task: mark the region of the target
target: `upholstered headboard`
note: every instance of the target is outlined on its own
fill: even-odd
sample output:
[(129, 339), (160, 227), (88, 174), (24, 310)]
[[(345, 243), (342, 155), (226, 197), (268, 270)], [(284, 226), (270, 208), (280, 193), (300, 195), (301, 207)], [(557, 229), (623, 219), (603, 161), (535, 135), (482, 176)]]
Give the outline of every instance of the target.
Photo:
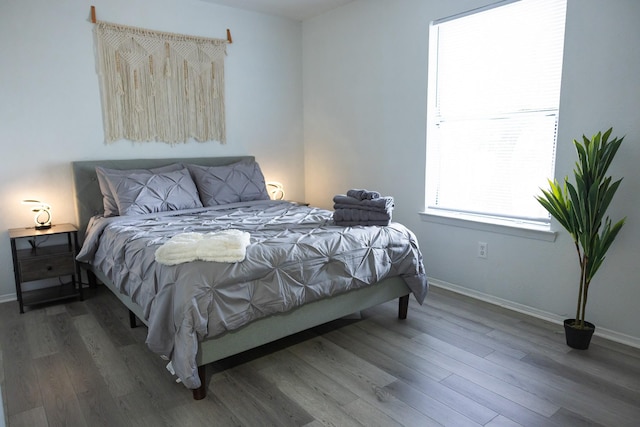
[(254, 160), (254, 156), (238, 156), (232, 157), (189, 158), (145, 159), (104, 160), (78, 161), (72, 162), (74, 186), (74, 192), (80, 240), (83, 241), (86, 228), (92, 216), (99, 215), (104, 212), (102, 195), (100, 189), (95, 168), (101, 166), (106, 168), (123, 170), (134, 169), (144, 169), (155, 168), (176, 163), (188, 163), (206, 166), (221, 166), (231, 164), (246, 159)]

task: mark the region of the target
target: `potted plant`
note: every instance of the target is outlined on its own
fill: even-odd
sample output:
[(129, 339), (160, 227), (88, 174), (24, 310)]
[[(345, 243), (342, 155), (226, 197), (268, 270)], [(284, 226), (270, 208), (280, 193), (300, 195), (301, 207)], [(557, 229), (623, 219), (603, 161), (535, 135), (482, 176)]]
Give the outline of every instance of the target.
[(612, 178), (605, 175), (624, 138), (610, 138), (613, 128), (603, 133), (599, 132), (590, 139), (583, 135), (583, 143), (573, 140), (578, 157), (574, 170), (575, 184), (570, 183), (566, 176), (562, 186), (557, 180), (549, 180), (549, 188), (535, 199), (564, 227), (574, 240), (580, 267), (580, 276), (576, 318), (564, 320), (567, 345), (573, 348), (587, 349), (595, 328), (590, 322), (584, 321), (589, 289), (592, 279), (604, 261), (606, 253), (625, 222), (626, 217), (613, 224), (610, 218), (605, 214), (622, 180), (612, 182)]

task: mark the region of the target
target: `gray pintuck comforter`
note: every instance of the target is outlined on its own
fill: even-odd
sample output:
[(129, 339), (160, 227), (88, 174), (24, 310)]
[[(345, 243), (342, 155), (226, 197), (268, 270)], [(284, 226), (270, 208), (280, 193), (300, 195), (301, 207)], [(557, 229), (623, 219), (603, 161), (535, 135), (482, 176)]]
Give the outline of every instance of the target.
[[(422, 304), (427, 291), (427, 281), (417, 240), (411, 231), (396, 222), (384, 227), (340, 227), (333, 225), (331, 211), (277, 201), (260, 201), (129, 217), (93, 217), (77, 260), (89, 263), (106, 274), (119, 290), (141, 306), (149, 326), (147, 344), (152, 351), (170, 358), (177, 375), (188, 388), (196, 388), (200, 385), (195, 358), (199, 340), (239, 328), (251, 321), (274, 313), (285, 312), (306, 303), (368, 285), (391, 276), (402, 276), (418, 301)], [(235, 229), (251, 233), (244, 261), (235, 263), (196, 261), (171, 266), (158, 264), (154, 258), (155, 251), (171, 237), (184, 232), (206, 232)]]

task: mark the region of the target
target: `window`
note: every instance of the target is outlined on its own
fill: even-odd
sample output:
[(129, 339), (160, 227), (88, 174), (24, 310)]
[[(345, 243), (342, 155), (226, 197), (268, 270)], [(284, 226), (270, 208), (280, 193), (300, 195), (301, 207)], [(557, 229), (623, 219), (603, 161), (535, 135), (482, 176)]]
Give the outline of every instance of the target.
[(549, 213), (533, 198), (554, 174), (566, 6), (566, 0), (521, 0), (503, 2), (478, 10), (433, 22), (430, 28), (426, 190), (426, 212), (454, 213), (549, 226)]

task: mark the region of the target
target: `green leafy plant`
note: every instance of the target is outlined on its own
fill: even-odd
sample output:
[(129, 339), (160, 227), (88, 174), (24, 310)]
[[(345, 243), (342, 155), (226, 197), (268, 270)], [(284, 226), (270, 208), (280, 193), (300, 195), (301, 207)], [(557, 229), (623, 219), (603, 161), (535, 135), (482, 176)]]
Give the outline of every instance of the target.
[(574, 171), (575, 185), (569, 182), (566, 176), (562, 186), (557, 180), (549, 180), (549, 189), (542, 191), (542, 195), (535, 197), (538, 201), (568, 232), (574, 240), (581, 269), (577, 310), (573, 327), (585, 330), (585, 313), (589, 288), (592, 279), (602, 264), (609, 248), (624, 224), (626, 217), (613, 224), (610, 218), (604, 216), (623, 178), (613, 182), (611, 176), (606, 176), (607, 171), (624, 138), (610, 138), (613, 128), (603, 133), (599, 132), (590, 139), (583, 135), (583, 143), (573, 140), (578, 156)]

